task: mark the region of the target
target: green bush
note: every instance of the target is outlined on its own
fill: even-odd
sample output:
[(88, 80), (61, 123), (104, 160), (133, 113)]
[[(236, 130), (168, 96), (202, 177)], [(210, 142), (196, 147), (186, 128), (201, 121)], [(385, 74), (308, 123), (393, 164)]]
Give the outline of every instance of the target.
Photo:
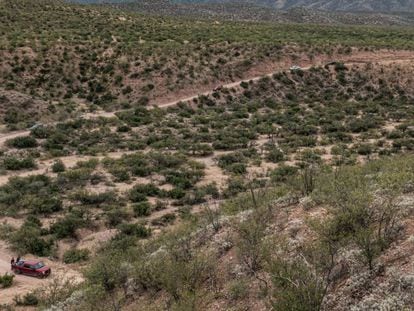
[(47, 127), (41, 126), (39, 126), (32, 130), (31, 131), (31, 135), (35, 137), (36, 138), (40, 139), (44, 139), (49, 137), (51, 133), (51, 129), (50, 131)]
[(115, 178), (114, 182), (125, 182), (131, 179), (130, 178), (130, 177), (128, 169), (121, 167), (116, 167), (109, 169), (109, 173), (113, 175)]
[(74, 263), (82, 261), (85, 261), (89, 259), (89, 250), (85, 249), (70, 249), (65, 252), (63, 256), (63, 262), (67, 264)]
[(280, 162), (284, 160), (284, 154), (281, 150), (276, 148), (272, 148), (268, 153), (266, 157), (268, 161), (275, 163), (276, 163)]
[(171, 223), (175, 221), (176, 217), (176, 215), (172, 213), (168, 213), (156, 219), (152, 220), (151, 224), (157, 226), (164, 226)]
[(105, 213), (106, 220), (106, 224), (111, 227), (115, 227), (122, 223), (124, 220), (128, 220), (130, 217), (130, 216), (124, 209), (117, 207), (111, 209)]
[(147, 201), (147, 196), (145, 194), (138, 191), (134, 189), (131, 189), (129, 193), (129, 198), (131, 201), (136, 203), (139, 202)]
[(13, 274), (9, 274), (6, 272), (2, 277), (0, 274), (0, 286), (3, 288), (7, 288), (12, 286), (13, 282), (14, 276)]
[(227, 171), (228, 171), (231, 173), (238, 175), (242, 175), (246, 173), (247, 172), (247, 168), (246, 164), (242, 163), (234, 163), (226, 167)]
[(29, 210), (35, 214), (44, 214), (59, 211), (62, 207), (62, 203), (58, 194), (59, 189), (49, 176), (42, 175), (34, 175), (26, 177), (11, 177), (6, 185), (0, 187), (0, 212), (13, 215), (17, 214), (21, 210)]
[(71, 237), (72, 238), (76, 238), (76, 229), (77, 229), (85, 225), (85, 221), (77, 215), (71, 214), (68, 215), (52, 224), (50, 228), (50, 232), (56, 236), (59, 239)]
[(39, 300), (35, 293), (28, 293), (24, 295), (23, 298), (20, 296), (16, 296), (14, 300), (15, 300), (16, 305), (21, 306), (36, 306), (39, 304)]
[(125, 224), (127, 223), (117, 226), (120, 231), (120, 233), (129, 236), (134, 236), (140, 238), (146, 238), (150, 236), (151, 234), (151, 230), (143, 225), (139, 224)]
[(93, 205), (99, 208), (102, 205), (116, 202), (118, 198), (117, 197), (116, 193), (112, 191), (103, 192), (99, 193), (92, 193), (85, 191), (79, 191), (73, 195), (73, 199), (77, 201), (78, 201), (84, 205)]
[(324, 296), (325, 296), (325, 285), (323, 281), (319, 279), (318, 275), (315, 275), (302, 259), (296, 258), (289, 260), (282, 258), (277, 258), (272, 261), (269, 267), (272, 283), (275, 289), (274, 294), (271, 300), (272, 310), (278, 311), (293, 310), (311, 311), (316, 310), (320, 310)]
[(20, 159), (13, 157), (8, 157), (3, 160), (3, 165), (6, 170), (13, 170), (13, 171), (17, 170), (28, 169), (32, 169), (37, 167), (35, 162), (33, 158), (29, 157)]
[(369, 155), (373, 152), (372, 147), (372, 145), (368, 144), (359, 144), (361, 145), (357, 146), (357, 151), (359, 155)]
[(149, 202), (145, 201), (144, 202), (140, 202), (133, 205), (133, 208), (135, 216), (138, 217), (149, 216), (151, 213), (151, 206)]
[(40, 256), (49, 256), (53, 242), (52, 240), (45, 240), (41, 235), (42, 231), (41, 228), (33, 224), (27, 222), (20, 228), (11, 234), (9, 239), (14, 249), (20, 253), (29, 253)]
[(31, 136), (21, 136), (6, 141), (6, 144), (7, 146), (21, 149), (28, 148), (34, 148), (38, 146), (36, 139)]
[(136, 185), (132, 188), (130, 193), (140, 193), (146, 196), (150, 196), (154, 197), (158, 195), (160, 191), (158, 187), (153, 184), (140, 184)]
[(289, 178), (297, 174), (298, 170), (298, 168), (293, 166), (282, 165), (280, 166), (271, 172), (271, 180), (276, 183), (282, 182), (286, 182), (288, 178)]
[(33, 198), (28, 207), (35, 214), (50, 214), (62, 210), (62, 208), (63, 204), (61, 199), (57, 197), (53, 196), (49, 196), (51, 197), (37, 197)]
[(62, 160), (59, 159), (55, 161), (52, 166), (52, 170), (54, 173), (58, 173), (66, 171), (64, 170), (66, 169), (64, 164)]

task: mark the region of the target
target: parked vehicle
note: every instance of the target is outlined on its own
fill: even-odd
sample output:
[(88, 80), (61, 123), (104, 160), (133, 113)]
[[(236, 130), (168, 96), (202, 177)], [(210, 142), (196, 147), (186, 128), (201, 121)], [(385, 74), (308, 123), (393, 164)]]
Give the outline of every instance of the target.
[(12, 271), (17, 274), (23, 274), (37, 277), (41, 278), (45, 278), (51, 274), (51, 268), (47, 266), (42, 262), (38, 261), (28, 261), (20, 260), (20, 261), (13, 264), (12, 265)]
[(294, 65), (290, 67), (290, 71), (298, 71), (303, 69), (300, 67), (300, 66)]
[(28, 129), (30, 130), (31, 131), (44, 126), (43, 123), (36, 123)]

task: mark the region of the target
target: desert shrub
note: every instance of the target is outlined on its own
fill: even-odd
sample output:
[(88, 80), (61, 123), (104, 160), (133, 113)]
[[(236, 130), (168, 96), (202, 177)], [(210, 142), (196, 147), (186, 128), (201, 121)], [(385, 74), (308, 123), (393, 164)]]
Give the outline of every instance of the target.
[(67, 264), (74, 263), (82, 261), (85, 261), (89, 259), (89, 250), (85, 249), (70, 249), (65, 252), (63, 256), (63, 262)]
[(55, 196), (49, 196), (47, 197), (43, 196), (39, 196), (37, 197), (33, 197), (29, 205), (28, 203), (28, 208), (35, 214), (50, 214), (62, 210), (63, 205), (62, 201), (59, 197)]
[(296, 175), (298, 171), (298, 168), (293, 166), (282, 165), (280, 166), (271, 172), (271, 180), (276, 183), (285, 182), (286, 182), (288, 178), (292, 178), (291, 177)]
[(249, 290), (248, 285), (246, 280), (234, 280), (230, 285), (228, 291), (230, 299), (235, 300), (243, 299), (247, 294)]
[(43, 213), (48, 213), (60, 210), (62, 206), (62, 202), (58, 194), (59, 190), (50, 177), (43, 175), (32, 175), (34, 176), (22, 177), (13, 177), (9, 179), (8, 183), (0, 188), (0, 212), (10, 214), (16, 214), (18, 211), (28, 209), (38, 214)]
[(246, 171), (246, 165), (244, 164), (246, 160), (243, 154), (239, 152), (234, 152), (236, 153), (231, 153), (223, 155), (218, 158), (218, 166), (223, 169), (236, 174), (244, 174)]
[(77, 284), (76, 279), (71, 277), (66, 277), (62, 278), (53, 278), (46, 284), (40, 288), (37, 288), (34, 293), (36, 294), (39, 300), (39, 304), (44, 308), (59, 304), (63, 301), (65, 301), (74, 294), (75, 296), (79, 288), (79, 284)]
[(203, 172), (197, 169), (188, 169), (182, 168), (179, 170), (174, 170), (172, 169), (166, 170), (164, 174), (165, 174), (166, 182), (169, 183), (178, 188), (185, 189), (189, 189), (193, 187), (193, 185), (199, 181), (203, 175)]
[(8, 157), (3, 160), (3, 167), (7, 170), (13, 170), (32, 169), (37, 167), (35, 162), (33, 158), (29, 157), (19, 159), (15, 157)]
[(52, 131), (48, 128), (44, 126), (39, 126), (31, 130), (31, 135), (36, 138), (40, 139), (44, 139), (48, 138)]
[(115, 167), (110, 169), (109, 168), (109, 173), (113, 175), (115, 178), (114, 182), (125, 182), (131, 179), (130, 178), (129, 172), (126, 168), (120, 167)]
[(266, 157), (268, 161), (275, 163), (276, 163), (280, 162), (284, 160), (284, 154), (280, 149), (276, 148), (272, 148), (268, 153)]
[(106, 222), (106, 224), (110, 227), (116, 227), (124, 221), (129, 219), (130, 215), (123, 209), (118, 207), (115, 207), (105, 212)]
[(153, 197), (159, 195), (160, 191), (158, 187), (156, 185), (152, 184), (137, 184), (139, 185), (135, 185), (131, 191), (132, 192), (141, 193), (145, 195), (146, 196), (151, 196)]
[(331, 240), (334, 236), (338, 240), (345, 241), (354, 245), (360, 250), (362, 260), (372, 271), (376, 259), (386, 247), (388, 247), (396, 236), (402, 218), (402, 212), (397, 199), (402, 192), (406, 183), (414, 180), (408, 160), (405, 169), (401, 170), (399, 160), (387, 163), (383, 161), (375, 161), (364, 167), (345, 167), (334, 173), (323, 174), (318, 179), (316, 188), (313, 195), (315, 200), (330, 205), (330, 216), (323, 225), (324, 229), (319, 231), (328, 233)]
[(99, 256), (91, 265), (85, 272), (85, 276), (90, 284), (94, 284), (104, 289), (104, 291), (109, 292), (113, 291), (117, 286), (121, 286), (125, 281), (125, 274), (121, 272), (121, 261), (124, 255), (125, 254), (115, 254), (112, 252), (103, 256)]
[(146, 238), (150, 236), (151, 234), (151, 230), (143, 225), (139, 224), (129, 224), (125, 223), (120, 225), (119, 224), (118, 228), (120, 231), (120, 233), (129, 236), (134, 236), (140, 238)]
[(53, 242), (52, 240), (47, 240), (41, 237), (42, 231), (40, 226), (30, 221), (26, 221), (19, 229), (11, 234), (9, 238), (10, 242), (15, 250), (21, 253), (29, 253), (40, 256), (46, 256), (50, 254), (51, 249)]
[(7, 146), (21, 149), (26, 148), (34, 148), (38, 146), (37, 142), (35, 138), (31, 136), (21, 136), (6, 141), (6, 144)]
[(245, 89), (247, 89), (249, 86), (250, 85), (246, 82), (242, 81), (240, 84), (241, 87)]
[(345, 71), (349, 69), (345, 66), (345, 64), (341, 62), (340, 62), (336, 62), (334, 66), (335, 71)]
[(165, 226), (175, 221), (176, 217), (177, 216), (173, 213), (169, 213), (151, 221), (151, 224), (155, 226)]
[(133, 210), (136, 217), (138, 217), (149, 216), (151, 213), (151, 206), (149, 202), (145, 201), (143, 202), (141, 202), (133, 204)]
[(117, 113), (117, 116), (124, 122), (129, 126), (133, 127), (137, 127), (143, 125), (149, 124), (153, 121), (153, 117), (150, 111), (144, 107), (140, 106), (138, 106), (131, 112), (132, 111), (126, 112), (121, 112)]
[(357, 133), (368, 131), (370, 129), (379, 127), (379, 123), (375, 118), (371, 117), (364, 117), (359, 119), (355, 118), (349, 121), (347, 125), (347, 129), (352, 132)]
[(9, 274), (6, 272), (2, 277), (0, 274), (0, 286), (3, 288), (7, 288), (12, 286), (13, 282), (14, 276), (13, 274)]
[(246, 219), (237, 223), (235, 229), (237, 233), (235, 240), (235, 244), (239, 260), (248, 273), (253, 275), (257, 271), (263, 267), (264, 260), (267, 254), (267, 250), (265, 238), (267, 226), (270, 220), (269, 210), (265, 208), (259, 208), (254, 210), (252, 214)]
[(75, 193), (72, 197), (75, 200), (85, 205), (93, 205), (99, 208), (103, 205), (112, 203), (117, 202), (118, 198), (116, 193), (112, 191), (103, 192), (99, 193), (93, 193), (85, 191), (80, 191)]
[(88, 168), (79, 168), (75, 169), (69, 169), (65, 171), (58, 174), (57, 180), (57, 184), (61, 186), (63, 188), (69, 189), (73, 188), (77, 186), (82, 186), (86, 185), (88, 181), (90, 181), (92, 174), (92, 170)]
[(231, 178), (228, 180), (227, 187), (224, 191), (223, 194), (226, 198), (229, 198), (234, 196), (238, 194), (247, 190), (247, 187), (243, 179), (239, 177), (234, 177), (236, 178)]
[(131, 131), (131, 128), (127, 125), (121, 125), (117, 127), (117, 132), (121, 133), (125, 133)]
[(174, 303), (181, 304), (188, 297), (194, 296), (202, 292), (202, 289), (206, 282), (214, 282), (216, 275), (216, 260), (214, 256), (208, 253), (199, 253), (191, 248), (190, 230), (182, 229), (173, 232), (169, 235), (165, 237), (165, 246), (162, 251), (157, 253), (157, 256), (144, 256), (141, 260), (137, 261), (137, 280), (143, 287), (149, 290), (163, 290), (167, 293)]
[(99, 160), (95, 158), (91, 158), (91, 159), (84, 161), (78, 161), (75, 168), (95, 169), (96, 169), (97, 165), (99, 164)]
[(68, 238), (76, 238), (76, 229), (86, 225), (86, 221), (82, 217), (82, 213), (77, 213), (73, 212), (60, 219), (52, 224), (50, 228), (50, 232), (55, 235), (57, 239)]
[(47, 137), (47, 139), (43, 146), (46, 150), (64, 150), (65, 146), (70, 140), (69, 136), (65, 133), (60, 131), (56, 131)]
[(373, 152), (372, 147), (372, 145), (368, 144), (361, 144), (357, 146), (357, 150), (358, 154), (363, 155), (369, 155)]
[(243, 163), (234, 163), (226, 167), (226, 170), (231, 173), (234, 174), (238, 175), (242, 175), (246, 173), (247, 171), (247, 165)]
[(144, 193), (137, 191), (136, 191), (133, 189), (131, 189), (128, 196), (131, 201), (135, 203), (140, 202), (147, 201), (147, 197)]
[(273, 259), (270, 265), (269, 270), (274, 290), (271, 300), (272, 309), (277, 311), (292, 310), (300, 310), (307, 311), (320, 310), (325, 293), (325, 284), (312, 269), (300, 258), (295, 258), (291, 259), (278, 257)]
[(59, 159), (55, 161), (52, 166), (52, 170), (54, 173), (58, 173), (66, 171), (64, 170), (66, 169), (64, 164), (62, 160)]
[(168, 196), (173, 199), (181, 199), (185, 196), (186, 192), (182, 189), (177, 187), (169, 191), (168, 192)]
[(22, 297), (20, 296), (16, 296), (15, 299), (14, 299), (17, 306), (36, 306), (39, 304), (39, 300), (36, 294), (32, 292), (29, 292)]

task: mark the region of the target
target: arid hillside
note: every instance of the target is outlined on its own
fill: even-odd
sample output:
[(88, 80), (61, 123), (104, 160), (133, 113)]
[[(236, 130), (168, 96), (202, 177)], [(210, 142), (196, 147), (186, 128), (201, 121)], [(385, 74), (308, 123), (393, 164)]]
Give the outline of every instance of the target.
[(393, 25), (408, 26), (414, 24), (414, 12), (410, 13), (405, 11), (395, 12), (391, 12), (388, 10), (381, 12), (370, 12), (366, 10), (362, 12), (358, 12), (323, 10), (315, 8), (303, 6), (288, 6), (280, 8), (273, 6), (264, 6), (252, 1), (217, 1), (211, 2), (207, 1), (181, 2), (177, 2), (170, 0), (137, 0), (135, 1), (112, 1), (107, 5), (126, 11), (135, 11), (140, 13), (160, 16), (171, 16), (203, 19), (245, 21), (268, 21), (282, 23), (305, 23), (318, 24), (341, 25)]
[[(11, 310), (271, 310), (409, 310), (414, 302), (413, 214), (414, 190), (414, 71), (413, 32), (412, 28), (348, 27), (287, 24), (200, 21), (142, 15), (102, 6), (84, 6), (54, 1), (0, 1), (0, 119), (0, 309)], [(42, 261), (53, 270), (48, 279), (11, 274), (10, 259), (19, 255), (28, 260)]]

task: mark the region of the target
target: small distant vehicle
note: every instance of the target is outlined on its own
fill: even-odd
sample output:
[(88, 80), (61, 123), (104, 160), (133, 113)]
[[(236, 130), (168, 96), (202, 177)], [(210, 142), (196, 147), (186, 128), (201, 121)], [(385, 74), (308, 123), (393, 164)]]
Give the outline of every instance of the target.
[(221, 85), (217, 86), (213, 89), (214, 92), (221, 91), (223, 88), (223, 86)]
[(294, 65), (290, 67), (290, 71), (295, 71), (302, 70), (302, 68), (300, 66)]
[(38, 277), (39, 278), (44, 278), (48, 277), (51, 273), (51, 268), (45, 265), (43, 262), (39, 261), (30, 261), (20, 260), (20, 261), (13, 264), (12, 265), (12, 271), (17, 274), (21, 274)]
[(36, 123), (28, 129), (31, 131), (34, 130), (38, 128), (43, 127), (43, 124), (41, 123)]

